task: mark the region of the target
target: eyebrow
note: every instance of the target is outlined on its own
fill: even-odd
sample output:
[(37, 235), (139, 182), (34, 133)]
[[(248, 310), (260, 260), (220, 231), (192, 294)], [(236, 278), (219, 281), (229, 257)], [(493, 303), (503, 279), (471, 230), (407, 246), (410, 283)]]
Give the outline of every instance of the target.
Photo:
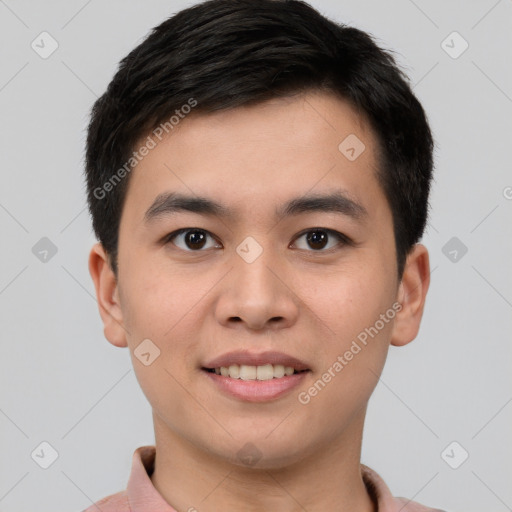
[[(368, 213), (364, 206), (341, 191), (334, 191), (327, 194), (312, 194), (295, 198), (290, 200), (276, 209), (275, 214), (276, 219), (280, 220), (285, 217), (314, 212), (333, 212), (361, 221), (368, 217)], [(170, 216), (175, 213), (185, 211), (210, 216), (214, 216), (231, 220), (235, 218), (235, 212), (226, 206), (206, 197), (196, 196), (189, 196), (173, 192), (166, 192), (158, 195), (144, 215), (144, 223), (148, 224), (159, 218)]]

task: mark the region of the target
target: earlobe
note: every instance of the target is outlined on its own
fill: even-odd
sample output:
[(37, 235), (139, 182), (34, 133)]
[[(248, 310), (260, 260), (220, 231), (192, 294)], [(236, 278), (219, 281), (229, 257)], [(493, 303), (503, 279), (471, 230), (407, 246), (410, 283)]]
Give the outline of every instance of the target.
[(123, 320), (122, 311), (120, 305), (117, 281), (109, 263), (108, 257), (101, 243), (95, 243), (92, 248), (89, 257), (89, 271), (94, 283), (99, 310), (104, 326), (104, 334), (107, 340), (114, 346), (123, 347), (127, 347), (126, 331)]
[(430, 268), (428, 251), (424, 245), (420, 244), (416, 244), (408, 255), (401, 283), (400, 284), (397, 296), (397, 301), (401, 304), (402, 308), (395, 318), (391, 340), (391, 344), (397, 346), (402, 346), (407, 344), (413, 340), (417, 336), (423, 313), (427, 294), (430, 283)]

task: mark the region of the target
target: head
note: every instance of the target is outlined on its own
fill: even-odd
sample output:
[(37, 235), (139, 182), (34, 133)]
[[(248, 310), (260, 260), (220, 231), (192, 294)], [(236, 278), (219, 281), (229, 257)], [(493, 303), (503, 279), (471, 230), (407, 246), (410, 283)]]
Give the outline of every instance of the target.
[[(207, 451), (231, 459), (248, 440), (259, 446), (270, 468), (317, 452), (353, 425), (360, 427), (364, 411), (384, 364), (389, 344), (404, 345), (417, 335), (429, 281), (428, 252), (419, 242), (426, 224), (432, 167), (433, 141), (425, 113), (390, 53), (378, 47), (367, 33), (329, 21), (305, 3), (297, 1), (211, 0), (184, 10), (160, 24), (121, 63), (105, 94), (94, 103), (87, 139), (86, 174), (89, 207), (98, 241), (91, 252), (89, 266), (95, 285), (107, 339), (116, 346), (130, 347), (136, 375), (161, 427)], [(207, 366), (218, 356), (234, 350), (283, 352), (304, 362), (307, 367), (300, 389), (274, 400), (258, 403), (236, 400), (220, 393), (210, 383)], [(145, 339), (158, 357), (149, 365), (142, 364), (135, 351)], [(285, 429), (266, 435), (293, 408)]]

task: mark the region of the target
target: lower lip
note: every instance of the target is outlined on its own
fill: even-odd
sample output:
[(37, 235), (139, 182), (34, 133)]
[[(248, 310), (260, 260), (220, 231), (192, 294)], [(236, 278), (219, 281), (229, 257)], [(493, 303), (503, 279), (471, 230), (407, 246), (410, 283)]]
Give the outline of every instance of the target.
[(275, 400), (288, 393), (299, 385), (305, 378), (309, 371), (305, 371), (288, 376), (266, 380), (250, 380), (234, 379), (203, 370), (201, 370), (221, 391), (240, 400), (252, 402), (262, 402)]

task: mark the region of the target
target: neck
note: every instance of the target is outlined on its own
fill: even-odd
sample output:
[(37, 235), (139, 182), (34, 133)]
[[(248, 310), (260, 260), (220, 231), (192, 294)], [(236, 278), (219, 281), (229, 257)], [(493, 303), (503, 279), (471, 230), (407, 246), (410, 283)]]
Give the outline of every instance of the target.
[(328, 510), (340, 512), (377, 512), (362, 479), (360, 468), (361, 440), (365, 413), (364, 409), (360, 416), (337, 437), (336, 442), (329, 442), (328, 446), (318, 446), (294, 464), (274, 468), (264, 469), (236, 465), (216, 455), (204, 451), (169, 429), (157, 415), (153, 414), (156, 445), (155, 469), (151, 477), (153, 485), (166, 501), (178, 511), (214, 512), (220, 510), (243, 510), (249, 512), (258, 512), (264, 510), (278, 510), (284, 512), (318, 512)]

